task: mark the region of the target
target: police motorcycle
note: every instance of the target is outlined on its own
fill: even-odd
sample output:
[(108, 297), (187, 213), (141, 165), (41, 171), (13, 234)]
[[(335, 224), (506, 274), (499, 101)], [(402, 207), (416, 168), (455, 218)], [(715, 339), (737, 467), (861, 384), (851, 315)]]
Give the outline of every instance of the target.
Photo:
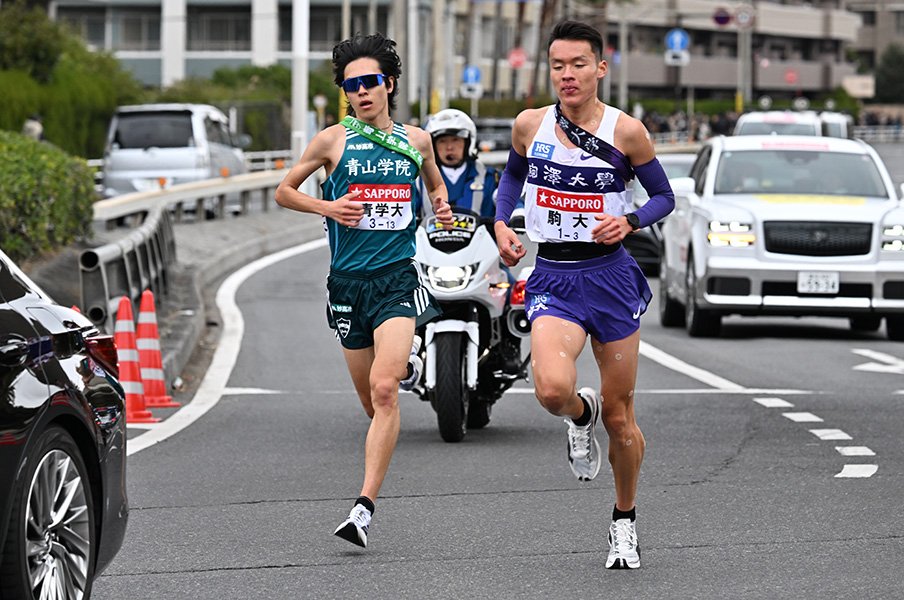
[(498, 250), (490, 229), (493, 223), (468, 210), (453, 206), (454, 223), (445, 227), (432, 216), (425, 217), (416, 231), (416, 261), (421, 269), (422, 279), (444, 311), (440, 318), (426, 325), (422, 332), (424, 371), (422, 384), (413, 390), (422, 400), (430, 402), (437, 415), (440, 435), (445, 442), (460, 442), (468, 429), (481, 429), (489, 423), (493, 404), (518, 380), (528, 378), (527, 371), (530, 355), (521, 360), (521, 340), (529, 335), (531, 329), (524, 308), (524, 286), (532, 267), (523, 268), (513, 286), (500, 264)]
[[(489, 422), (493, 403), (518, 379), (526, 379), (527, 360), (521, 361), (521, 340), (529, 331), (529, 324), (524, 313), (524, 282), (527, 271), (518, 283), (500, 263), (492, 228), (495, 199), (488, 184), (493, 176), (477, 157), (477, 134), (475, 125), (467, 114), (457, 109), (444, 109), (431, 116), (424, 127), (432, 139), (435, 153), (453, 205), (454, 224), (445, 227), (435, 221), (427, 202), (416, 234), (417, 248), (415, 258), (422, 271), (422, 280), (445, 311), (441, 319), (429, 324), (419, 332), (425, 343), (422, 351), (424, 364), (423, 384), (414, 390), (422, 399), (430, 402), (436, 412), (441, 437), (448, 442), (460, 442), (467, 430), (485, 427)], [(463, 144), (455, 143), (454, 138), (462, 138)]]

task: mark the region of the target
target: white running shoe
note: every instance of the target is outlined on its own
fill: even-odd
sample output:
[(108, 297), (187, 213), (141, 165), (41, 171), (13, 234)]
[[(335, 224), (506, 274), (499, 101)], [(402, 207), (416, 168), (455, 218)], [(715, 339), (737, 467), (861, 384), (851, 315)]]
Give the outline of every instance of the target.
[(627, 518), (613, 521), (610, 526), (608, 536), (610, 548), (606, 564), (606, 569), (636, 569), (640, 567), (640, 551), (636, 533), (635, 522)]
[(591, 414), (589, 424), (582, 426), (577, 426), (569, 417), (564, 420), (568, 427), (567, 435), (568, 439), (568, 458), (571, 469), (576, 477), (582, 481), (589, 481), (595, 478), (599, 472), (601, 467), (600, 447), (595, 435), (595, 425), (600, 413), (600, 403), (594, 390), (588, 387), (579, 389), (578, 394), (586, 401), (590, 408)]
[(372, 516), (370, 511), (360, 504), (356, 504), (345, 521), (335, 530), (334, 535), (342, 538), (356, 545), (366, 548), (367, 542), (367, 535)]
[(415, 388), (420, 380), (423, 369), (423, 362), (419, 355), (422, 340), (420, 336), (415, 335), (413, 341), (408, 363), (412, 375), (400, 381), (400, 388), (406, 391), (410, 391)]

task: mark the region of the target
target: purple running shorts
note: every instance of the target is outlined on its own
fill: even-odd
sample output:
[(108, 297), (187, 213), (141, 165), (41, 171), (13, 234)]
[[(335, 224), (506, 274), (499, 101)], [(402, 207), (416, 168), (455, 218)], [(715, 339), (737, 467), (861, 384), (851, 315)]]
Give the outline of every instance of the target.
[(580, 261), (568, 262), (552, 261), (537, 257), (535, 267), (526, 284), (526, 312), (531, 323), (540, 316), (554, 316), (578, 324), (597, 341), (603, 343), (625, 339), (640, 328), (640, 316), (647, 310), (652, 294), (646, 279), (633, 257), (622, 247), (612, 254)]

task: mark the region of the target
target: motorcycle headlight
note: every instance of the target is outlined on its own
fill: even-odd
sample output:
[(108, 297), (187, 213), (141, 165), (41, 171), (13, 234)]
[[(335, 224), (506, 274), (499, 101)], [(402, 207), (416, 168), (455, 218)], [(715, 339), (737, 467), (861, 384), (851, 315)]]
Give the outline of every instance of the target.
[(455, 291), (460, 290), (468, 286), (472, 279), (475, 270), (471, 264), (464, 266), (427, 266), (427, 275), (431, 286), (435, 289), (443, 291)]

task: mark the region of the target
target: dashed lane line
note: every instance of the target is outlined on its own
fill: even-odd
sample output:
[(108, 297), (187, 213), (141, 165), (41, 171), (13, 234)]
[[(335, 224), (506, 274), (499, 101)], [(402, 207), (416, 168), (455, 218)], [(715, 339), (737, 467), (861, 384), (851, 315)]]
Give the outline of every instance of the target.
[[(878, 471), (878, 465), (872, 464), (848, 464), (843, 466), (842, 470), (833, 476), (837, 478), (869, 478)], [(831, 440), (838, 441), (853, 440), (850, 435), (839, 429), (810, 429), (809, 431), (815, 435), (821, 440), (827, 441)], [(844, 457), (875, 456), (875, 452), (865, 446), (855, 446), (835, 446), (835, 450)], [(810, 412), (783, 412), (783, 416), (794, 422), (803, 423), (814, 423), (823, 422), (822, 418)], [(759, 397), (752, 400), (765, 408), (792, 408), (793, 404), (781, 398), (773, 397)]]

